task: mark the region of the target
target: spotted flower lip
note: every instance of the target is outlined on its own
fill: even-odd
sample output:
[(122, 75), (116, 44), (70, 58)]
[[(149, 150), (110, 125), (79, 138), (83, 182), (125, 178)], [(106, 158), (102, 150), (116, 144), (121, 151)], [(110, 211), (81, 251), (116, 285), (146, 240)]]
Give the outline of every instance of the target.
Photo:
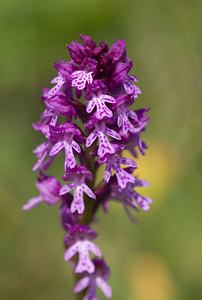
[(113, 144), (108, 141), (107, 136), (108, 135), (113, 138), (117, 140), (121, 140), (121, 136), (115, 131), (107, 127), (106, 127), (104, 122), (99, 122), (101, 123), (95, 123), (95, 128), (91, 133), (86, 140), (86, 147), (87, 147), (91, 146), (94, 141), (98, 138), (99, 140), (99, 144), (97, 153), (99, 157), (102, 157), (108, 153), (110, 154), (114, 154), (116, 151), (116, 149)]
[[(32, 123), (33, 128), (37, 131), (43, 133), (46, 138), (49, 138), (50, 136), (50, 128), (48, 124), (47, 125), (45, 121), (43, 124), (40, 120), (38, 123)], [(53, 118), (49, 118), (49, 120), (50, 124), (52, 120), (55, 120), (55, 118), (51, 119)]]
[(99, 160), (100, 164), (104, 162), (108, 162), (107, 163), (104, 174), (104, 180), (108, 183), (110, 179), (111, 175), (111, 169), (113, 169), (115, 173), (118, 183), (118, 184), (123, 190), (125, 188), (128, 182), (135, 182), (135, 178), (132, 174), (128, 173), (123, 169), (122, 170), (121, 164), (123, 164), (133, 168), (137, 168), (137, 165), (135, 161), (131, 159), (117, 156), (108, 155), (103, 158), (100, 158)]
[(67, 250), (65, 251), (64, 260), (66, 261), (70, 259), (78, 252), (79, 256), (78, 264), (77, 265), (75, 269), (75, 273), (81, 273), (85, 271), (89, 273), (93, 273), (95, 269), (95, 266), (91, 260), (89, 255), (89, 251), (90, 251), (97, 256), (101, 257), (101, 253), (100, 249), (90, 240), (94, 240), (97, 236), (96, 232), (90, 228), (86, 225), (76, 225), (72, 227), (71, 227), (65, 238), (65, 242), (68, 246)]
[(114, 198), (126, 203), (125, 200), (129, 201), (132, 207), (136, 210), (138, 210), (138, 206), (143, 210), (146, 211), (150, 209), (150, 204), (153, 204), (153, 200), (148, 197), (143, 196), (138, 193), (135, 189), (135, 188), (140, 187), (148, 187), (150, 184), (147, 180), (143, 179), (136, 179), (134, 183), (128, 183), (125, 189), (124, 190), (120, 190), (116, 185), (114, 186), (113, 186), (112, 190), (114, 194)]
[(82, 138), (80, 130), (74, 125), (70, 123), (61, 123), (60, 125), (56, 127), (50, 126), (51, 136), (50, 138), (53, 144), (54, 144), (50, 151), (49, 155), (52, 156), (56, 155), (58, 153), (63, 149), (65, 150), (65, 159), (64, 166), (65, 170), (68, 168), (74, 168), (76, 165), (76, 159), (73, 152), (73, 148), (77, 153), (81, 153), (81, 148), (79, 144), (74, 140), (74, 135), (80, 143), (83, 142), (83, 138)]
[(136, 77), (131, 75), (127, 75), (124, 79), (123, 82), (124, 88), (127, 94), (132, 94), (134, 98), (137, 98), (139, 93), (140, 95), (141, 93), (141, 91), (139, 87), (137, 87), (134, 83), (133, 85), (131, 81), (138, 82), (137, 78)]
[(89, 101), (86, 109), (87, 113), (91, 113), (95, 107), (96, 105), (96, 112), (94, 115), (98, 120), (102, 120), (104, 118), (111, 118), (113, 115), (112, 111), (107, 107), (105, 103), (115, 103), (115, 98), (109, 95), (108, 95), (100, 93), (96, 96), (96, 95), (92, 97), (93, 98)]
[(129, 119), (129, 117), (134, 120), (136, 121), (137, 120), (137, 116), (135, 112), (128, 109), (126, 109), (124, 105), (123, 105), (118, 108), (118, 110), (119, 114), (117, 122), (118, 126), (121, 127), (121, 130), (123, 134), (125, 134), (129, 131), (133, 133), (135, 133), (135, 129)]
[(92, 261), (95, 267), (95, 271), (91, 274), (88, 274), (84, 272), (83, 278), (79, 280), (79, 281), (74, 288), (74, 292), (78, 293), (87, 288), (86, 295), (85, 293), (84, 300), (94, 299), (97, 300), (96, 293), (97, 287), (99, 287), (107, 298), (111, 298), (112, 296), (112, 290), (110, 286), (106, 281), (109, 277), (110, 273), (110, 270), (103, 259), (94, 258)]
[(48, 94), (47, 92), (47, 97), (50, 98), (56, 95), (57, 91), (58, 93), (64, 85), (66, 81), (64, 77), (63, 78), (62, 74), (58, 73), (58, 76), (52, 79), (51, 82), (53, 84), (55, 84), (55, 86), (49, 90)]
[(47, 110), (46, 108), (42, 114), (41, 113), (40, 121), (39, 123), (43, 121), (45, 119), (46, 119), (43, 123), (43, 124), (55, 126), (57, 125), (58, 115), (59, 115), (59, 111), (56, 110), (51, 108), (47, 108)]
[(83, 90), (86, 86), (87, 82), (89, 84), (92, 84), (93, 80), (93, 72), (88, 72), (88, 73), (84, 71), (76, 71), (72, 73), (72, 87), (77, 87), (78, 90)]
[(83, 196), (83, 193), (87, 194), (90, 198), (96, 199), (96, 197), (92, 190), (90, 189), (86, 183), (87, 180), (92, 180), (92, 175), (90, 171), (86, 168), (83, 166), (78, 166), (72, 170), (67, 170), (66, 174), (63, 175), (63, 179), (67, 181), (72, 181), (73, 179), (73, 182), (65, 185), (60, 189), (60, 195), (64, 195), (68, 193), (69, 191), (74, 190), (74, 194), (72, 203), (71, 204), (70, 210), (73, 214), (76, 210), (80, 214), (84, 213), (85, 208)]

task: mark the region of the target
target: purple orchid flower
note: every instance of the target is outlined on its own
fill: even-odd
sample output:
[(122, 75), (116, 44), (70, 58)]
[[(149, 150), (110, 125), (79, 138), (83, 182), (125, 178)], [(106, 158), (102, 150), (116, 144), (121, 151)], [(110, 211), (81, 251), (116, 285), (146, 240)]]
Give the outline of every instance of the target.
[(58, 76), (52, 79), (51, 82), (53, 84), (57, 84), (52, 88), (50, 89), (46, 96), (48, 97), (46, 98), (50, 98), (56, 95), (57, 91), (58, 93), (64, 85), (66, 81), (64, 77), (60, 72), (58, 72)]
[(104, 180), (108, 183), (111, 176), (111, 169), (113, 169), (117, 178), (119, 186), (123, 189), (125, 188), (128, 182), (130, 182), (134, 183), (135, 181), (135, 177), (131, 174), (127, 173), (123, 168), (122, 170), (121, 164), (123, 164), (133, 168), (137, 168), (137, 165), (135, 161), (131, 159), (117, 156), (109, 156), (109, 154), (106, 158), (106, 155), (103, 159), (99, 159), (99, 163), (102, 164), (103, 162), (107, 162), (104, 175)]
[(140, 187), (147, 187), (151, 184), (149, 182), (144, 179), (136, 179), (134, 183), (128, 183), (125, 189), (123, 190), (121, 190), (119, 186), (115, 185), (112, 185), (112, 188), (111, 197), (117, 200), (117, 199), (121, 202), (125, 203), (125, 200), (129, 201), (134, 209), (137, 210), (138, 210), (138, 206), (143, 210), (146, 211), (150, 209), (150, 204), (153, 204), (153, 200), (148, 197), (143, 196), (136, 192), (135, 188)]
[(94, 95), (90, 101), (89, 101), (86, 109), (87, 113), (91, 113), (96, 105), (97, 110), (95, 114), (95, 117), (99, 120), (103, 119), (104, 117), (111, 118), (113, 115), (112, 111), (107, 107), (105, 103), (115, 103), (115, 98), (109, 95), (105, 95), (100, 93), (101, 94), (95, 95)]
[(35, 171), (40, 168), (43, 168), (43, 163), (45, 158), (49, 153), (52, 146), (52, 144), (48, 141), (46, 142), (45, 142), (36, 147), (37, 148), (33, 150), (33, 153), (35, 153), (38, 159), (36, 164), (34, 166), (32, 170)]
[(137, 116), (135, 112), (124, 107), (126, 106), (122, 105), (117, 109), (119, 113), (119, 115), (117, 121), (118, 126), (121, 127), (121, 130), (123, 134), (125, 134), (129, 131), (133, 133), (134, 133), (135, 130), (132, 124), (129, 119), (129, 117), (134, 120), (137, 120)]
[(86, 225), (76, 225), (72, 227), (71, 227), (65, 238), (65, 243), (68, 247), (69, 248), (65, 251), (64, 260), (67, 261), (70, 259), (78, 252), (79, 256), (79, 260), (77, 265), (75, 269), (75, 273), (81, 273), (85, 271), (89, 273), (93, 273), (95, 269), (95, 266), (91, 260), (89, 255), (89, 251), (100, 257), (101, 256), (101, 252), (99, 248), (92, 242), (90, 241), (96, 239), (97, 235), (97, 233), (88, 226)]
[(74, 197), (71, 206), (70, 211), (73, 213), (77, 210), (79, 214), (83, 213), (85, 208), (83, 198), (83, 194), (84, 192), (91, 198), (95, 199), (96, 197), (92, 190), (87, 186), (86, 182), (87, 180), (91, 180), (92, 182), (92, 175), (90, 171), (86, 168), (85, 167), (80, 165), (81, 166), (78, 166), (74, 169), (67, 170), (67, 173), (63, 175), (63, 179), (66, 181), (72, 181), (73, 179), (73, 182), (65, 185), (60, 189), (60, 195), (63, 195), (67, 193), (72, 190), (74, 190)]
[(72, 73), (72, 87), (76, 87), (78, 90), (82, 90), (86, 87), (86, 83), (91, 84), (92, 84), (93, 80), (92, 73), (93, 75), (93, 72), (89, 72), (87, 73), (84, 71), (76, 71)]
[(110, 286), (106, 281), (109, 277), (110, 276), (110, 272), (109, 267), (108, 267), (103, 259), (94, 258), (92, 261), (95, 267), (95, 271), (91, 274), (88, 274), (84, 273), (83, 278), (79, 280), (75, 287), (74, 288), (74, 293), (78, 293), (87, 288), (87, 291), (83, 299), (84, 300), (99, 300), (96, 296), (96, 291), (98, 286), (102, 291), (106, 298), (111, 298), (112, 296), (112, 290)]
[(107, 127), (106, 126), (104, 122), (96, 123), (95, 121), (94, 126), (95, 124), (95, 128), (87, 138), (86, 141), (86, 146), (87, 148), (91, 146), (94, 141), (98, 138), (99, 139), (99, 143), (98, 150), (97, 152), (98, 156), (102, 158), (105, 154), (109, 153), (110, 154), (114, 154), (116, 151), (114, 146), (108, 141), (107, 136), (108, 135), (113, 138), (117, 140), (121, 140), (121, 136), (115, 131)]
[(131, 81), (134, 82), (138, 82), (138, 78), (137, 80), (136, 76), (131, 75), (127, 75), (127, 77), (126, 75), (123, 81), (124, 88), (127, 94), (132, 94), (134, 98), (138, 98), (138, 94), (141, 94), (141, 92), (140, 88), (135, 85), (131, 83)]
[(73, 153), (73, 148), (77, 153), (81, 153), (81, 149), (79, 144), (74, 140), (74, 136), (78, 139), (81, 144), (83, 141), (80, 130), (74, 125), (70, 123), (61, 123), (58, 127), (50, 126), (51, 134), (51, 140), (54, 141), (54, 144), (50, 151), (49, 155), (52, 156), (56, 155), (58, 153), (64, 148), (66, 157), (65, 160), (64, 166), (65, 170), (68, 168), (74, 168), (76, 165), (76, 161), (75, 157)]

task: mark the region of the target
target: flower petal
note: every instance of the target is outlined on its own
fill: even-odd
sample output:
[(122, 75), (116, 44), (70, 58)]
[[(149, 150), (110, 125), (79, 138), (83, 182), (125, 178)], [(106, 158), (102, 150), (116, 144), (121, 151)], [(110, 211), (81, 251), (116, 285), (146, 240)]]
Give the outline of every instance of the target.
[(23, 210), (27, 210), (31, 209), (37, 205), (44, 200), (43, 199), (41, 196), (39, 196), (37, 197), (31, 198), (22, 208)]
[(71, 190), (73, 189), (75, 184), (73, 183), (69, 183), (71, 184), (67, 184), (63, 186), (60, 190), (60, 193), (58, 194), (63, 195), (67, 193)]
[(49, 155), (52, 156), (56, 155), (57, 153), (63, 149), (65, 145), (64, 141), (59, 141), (54, 145), (53, 146), (50, 151)]
[(77, 283), (74, 288), (74, 292), (77, 293), (81, 292), (83, 290), (87, 287), (88, 287), (88, 286), (90, 282), (90, 277), (88, 276), (83, 277), (85, 278), (80, 279)]
[(64, 256), (64, 260), (67, 261), (73, 257), (76, 253), (77, 252), (79, 251), (79, 242), (78, 242), (74, 244), (66, 250)]
[(96, 199), (96, 197), (94, 193), (92, 191), (86, 184), (82, 184), (82, 188), (85, 193), (91, 198)]
[(111, 298), (112, 296), (112, 291), (111, 287), (103, 278), (99, 277), (96, 278), (96, 283), (98, 287), (102, 290), (103, 294), (107, 297), (105, 298)]

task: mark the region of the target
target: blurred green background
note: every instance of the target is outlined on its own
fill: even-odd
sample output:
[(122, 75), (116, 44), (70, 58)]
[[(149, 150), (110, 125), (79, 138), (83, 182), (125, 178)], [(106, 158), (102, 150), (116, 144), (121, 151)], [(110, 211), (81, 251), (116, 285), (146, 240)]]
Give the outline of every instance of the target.
[[(127, 51), (130, 58), (134, 60), (133, 73), (139, 78), (142, 94), (137, 101), (137, 107), (151, 106), (151, 120), (143, 137), (149, 147), (147, 155), (139, 160), (138, 174), (152, 182), (152, 186), (140, 192), (153, 198), (154, 202), (151, 211), (138, 214), (139, 225), (132, 224), (119, 204), (111, 203), (109, 213), (105, 216), (100, 210), (99, 217), (101, 222), (93, 227), (100, 233), (97, 242), (111, 268), (110, 283), (113, 289), (113, 300), (202, 300), (202, 202), (201, 184), (202, 178), (201, 99), (201, 74), (202, 64), (201, 55), (202, 1), (174, 0), (166, 1), (158, 0), (126, 1), (114, 0), (60, 0), (56, 1), (10, 0), (2, 2), (0, 13), (1, 34), (0, 45), (0, 81), (1, 99), (0, 122), (1, 133), (0, 166), (0, 299), (6, 300), (17, 299), (41, 300), (74, 299), (72, 291), (73, 281), (69, 265), (63, 261), (63, 236), (58, 217), (58, 207), (47, 207), (44, 203), (29, 212), (22, 212), (21, 207), (30, 198), (39, 194), (34, 185), (37, 174), (31, 171), (36, 159), (32, 151), (44, 138), (32, 129), (31, 123), (37, 121), (44, 107), (40, 98), (43, 86), (48, 86), (51, 79), (57, 75), (52, 64), (60, 59), (69, 60), (69, 55), (65, 45), (73, 40), (79, 40), (78, 33), (91, 35), (97, 43), (100, 39), (111, 45), (120, 38), (127, 40)], [(99, 292), (99, 299), (105, 299)]]

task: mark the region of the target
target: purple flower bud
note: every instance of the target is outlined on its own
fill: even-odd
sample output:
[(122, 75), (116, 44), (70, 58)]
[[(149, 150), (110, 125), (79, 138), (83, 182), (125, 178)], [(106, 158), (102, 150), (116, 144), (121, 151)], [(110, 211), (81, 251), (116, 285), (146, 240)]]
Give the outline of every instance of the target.
[(107, 45), (102, 41), (100, 41), (100, 46), (93, 49), (92, 54), (92, 56), (98, 60), (100, 60), (103, 55), (108, 51), (108, 45)]
[(119, 39), (121, 40), (116, 41), (112, 46), (109, 52), (113, 57), (113, 60), (116, 62), (120, 61), (124, 61), (126, 57), (126, 48), (125, 50), (126, 43), (123, 39)]
[(116, 98), (116, 101), (114, 105), (113, 106), (113, 110), (114, 110), (122, 105), (125, 105), (123, 106), (127, 107), (133, 104), (134, 102), (134, 97), (130, 96), (132, 95), (125, 94), (120, 94), (122, 95), (118, 95)]
[(100, 71), (103, 72), (104, 70), (108, 70), (108, 71), (112, 69), (114, 65), (113, 63), (112, 65), (113, 57), (110, 53), (105, 53), (102, 57), (100, 61), (100, 65), (101, 67)]
[(96, 43), (94, 42), (92, 38), (86, 35), (79, 34), (80, 38), (83, 40), (84, 44), (86, 50), (91, 53), (94, 48), (97, 47)]
[(115, 65), (115, 68), (113, 72), (112, 71), (112, 75), (111, 79), (118, 84), (122, 83), (128, 72), (129, 72), (133, 65), (132, 61), (124, 63), (120, 62)]
[(70, 44), (72, 45), (67, 45), (67, 47), (71, 56), (75, 63), (80, 64), (81, 64), (84, 59), (84, 58), (88, 56), (88, 54), (84, 46), (80, 44), (76, 41), (74, 41)]
[(71, 213), (70, 208), (70, 203), (71, 203), (73, 198), (71, 194), (66, 194), (68, 195), (64, 196), (63, 195), (62, 204), (60, 208), (60, 212), (59, 210), (61, 222), (64, 229), (64, 230), (69, 231), (69, 230), (72, 226), (76, 225), (77, 221), (77, 217), (76, 215)]

